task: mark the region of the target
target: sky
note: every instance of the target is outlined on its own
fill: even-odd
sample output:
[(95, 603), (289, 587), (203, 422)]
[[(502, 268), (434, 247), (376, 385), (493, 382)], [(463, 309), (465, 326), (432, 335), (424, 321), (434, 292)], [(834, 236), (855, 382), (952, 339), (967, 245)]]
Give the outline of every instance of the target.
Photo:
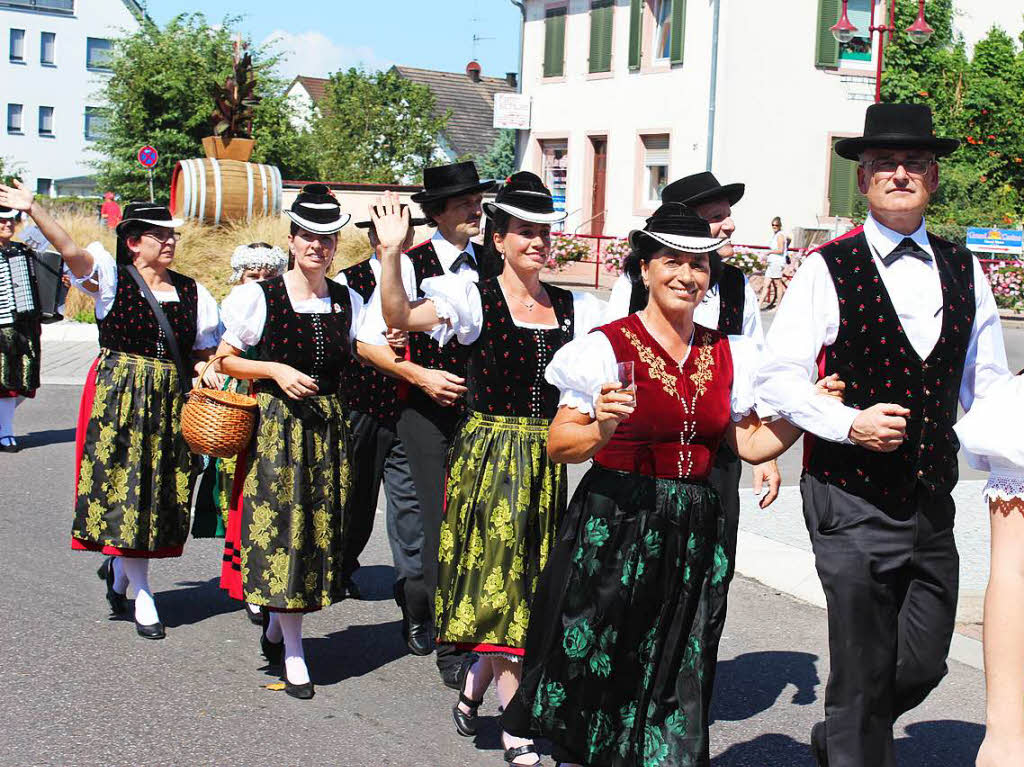
[[(508, 0), (338, 0), (292, 0), (286, 3), (279, 0), (203, 0), (197, 4), (174, 0), (150, 0), (146, 3), (149, 16), (162, 25), (178, 14), (199, 10), (214, 24), (229, 16), (241, 15), (240, 30), (257, 42), (275, 41), (279, 50), (288, 54), (279, 71), (286, 79), (298, 74), (323, 77), (332, 72), (354, 66), (377, 70), (396, 64), (446, 71), (463, 71), (475, 53), (485, 75), (500, 76), (518, 69), (520, 11)], [(483, 38), (474, 46), (473, 35)]]

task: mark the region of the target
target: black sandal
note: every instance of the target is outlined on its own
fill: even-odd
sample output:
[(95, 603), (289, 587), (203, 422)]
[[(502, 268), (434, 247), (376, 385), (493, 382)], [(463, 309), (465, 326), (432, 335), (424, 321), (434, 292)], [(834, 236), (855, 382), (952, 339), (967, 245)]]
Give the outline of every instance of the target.
[(470, 709), (470, 713), (465, 713), (459, 708), (459, 704), (453, 706), (452, 713), (453, 719), (457, 730), (459, 734), (465, 737), (472, 737), (476, 735), (478, 726), (477, 721), (477, 713), (478, 709), (482, 703), (482, 700), (473, 700), (469, 698), (464, 694), (460, 692), (459, 697), (459, 703), (466, 706)]
[[(504, 761), (509, 764), (513, 764), (517, 767), (538, 767), (541, 763), (541, 759), (539, 754), (536, 750), (535, 745), (531, 744), (527, 744), (516, 748), (509, 748), (504, 753)], [(521, 765), (515, 764), (515, 760), (519, 757), (532, 754), (538, 757), (536, 761), (528, 765)]]

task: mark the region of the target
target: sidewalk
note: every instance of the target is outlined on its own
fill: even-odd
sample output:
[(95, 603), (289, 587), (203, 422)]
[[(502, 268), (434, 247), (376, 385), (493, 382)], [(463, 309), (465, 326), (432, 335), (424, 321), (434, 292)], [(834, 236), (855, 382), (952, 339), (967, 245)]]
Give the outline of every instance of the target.
[(65, 385), (80, 386), (84, 384), (88, 371), (98, 352), (98, 327), (92, 324), (64, 321), (57, 323), (43, 326), (42, 339), (42, 360), (41, 381), (42, 385)]

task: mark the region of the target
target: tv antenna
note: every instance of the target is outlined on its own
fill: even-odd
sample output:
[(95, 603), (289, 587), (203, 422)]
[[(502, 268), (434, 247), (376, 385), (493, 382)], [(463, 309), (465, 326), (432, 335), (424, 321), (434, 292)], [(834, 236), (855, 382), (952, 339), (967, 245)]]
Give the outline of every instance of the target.
[[(483, 36), (475, 29), (472, 37), (472, 60), (479, 61), (479, 44), (484, 41), (489, 41), (497, 38), (487, 36)], [(479, 0), (475, 0), (474, 5), (474, 13), (470, 20), (474, 24), (474, 29), (480, 22), (484, 21), (479, 14)]]

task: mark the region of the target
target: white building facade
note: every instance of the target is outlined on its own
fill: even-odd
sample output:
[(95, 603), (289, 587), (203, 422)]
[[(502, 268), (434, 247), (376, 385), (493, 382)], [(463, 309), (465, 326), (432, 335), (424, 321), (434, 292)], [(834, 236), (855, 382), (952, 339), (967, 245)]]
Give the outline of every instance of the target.
[(91, 163), (98, 157), (90, 148), (104, 129), (103, 105), (98, 95), (109, 73), (107, 63), (114, 39), (138, 29), (144, 12), (134, 0), (0, 0), (0, 120), (0, 156), (13, 163), (26, 183), (39, 194), (54, 195), (96, 194)]
[[(722, 183), (745, 182), (747, 195), (734, 209), (738, 243), (763, 244), (769, 239), (771, 218), (781, 216), (785, 228), (840, 229), (856, 204), (855, 166), (832, 152), (836, 139), (861, 133), (865, 109), (873, 101), (877, 36), (867, 32), (874, 19), (883, 19), (887, 1), (849, 0), (849, 15), (862, 34), (841, 48), (827, 29), (839, 18), (839, 0), (528, 0), (523, 35), (523, 91), (532, 100), (531, 131), (521, 142), (522, 167), (538, 173), (565, 202), (567, 232), (623, 236), (653, 212), (665, 182), (710, 168)], [(715, 6), (718, 10), (717, 73), (712, 72)]]

